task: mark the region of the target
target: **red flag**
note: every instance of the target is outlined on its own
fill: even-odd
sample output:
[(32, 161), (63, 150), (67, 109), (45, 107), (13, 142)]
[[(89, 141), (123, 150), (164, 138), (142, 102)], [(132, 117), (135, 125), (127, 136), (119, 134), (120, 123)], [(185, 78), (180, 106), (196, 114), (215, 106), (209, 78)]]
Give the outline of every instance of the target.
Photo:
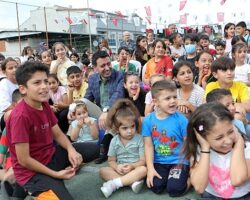
[(112, 18), (112, 21), (115, 27), (116, 26), (117, 28), (118, 22), (117, 18)]
[(225, 4), (226, 0), (221, 0), (220, 4), (223, 5)]
[(151, 17), (145, 17), (149, 24), (150, 26), (152, 22), (151, 21)]
[(183, 10), (186, 4), (187, 0), (183, 0), (179, 2), (181, 3), (180, 4), (179, 11)]
[(148, 17), (151, 17), (152, 15), (150, 6), (146, 6), (144, 7), (146, 12), (146, 13)]
[(73, 22), (71, 18), (69, 17), (65, 17), (66, 21), (70, 24), (74, 23)]
[(122, 11), (116, 11), (116, 13), (115, 11), (116, 15), (120, 17), (120, 18), (124, 18), (124, 15), (120, 12)]
[(222, 12), (218, 12), (217, 15), (217, 21), (220, 22), (224, 22), (224, 13)]
[(96, 13), (95, 13), (91, 11), (89, 11), (88, 15), (93, 17), (96, 16)]
[(180, 18), (179, 23), (182, 24), (187, 24), (187, 16), (185, 15), (180, 15)]

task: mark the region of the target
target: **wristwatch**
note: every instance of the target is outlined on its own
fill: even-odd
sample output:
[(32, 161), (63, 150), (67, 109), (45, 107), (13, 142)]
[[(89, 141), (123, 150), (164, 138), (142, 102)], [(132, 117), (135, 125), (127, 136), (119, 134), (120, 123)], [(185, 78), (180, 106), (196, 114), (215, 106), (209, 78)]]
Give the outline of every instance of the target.
[(109, 107), (104, 107), (103, 110), (104, 114), (105, 113), (109, 111)]

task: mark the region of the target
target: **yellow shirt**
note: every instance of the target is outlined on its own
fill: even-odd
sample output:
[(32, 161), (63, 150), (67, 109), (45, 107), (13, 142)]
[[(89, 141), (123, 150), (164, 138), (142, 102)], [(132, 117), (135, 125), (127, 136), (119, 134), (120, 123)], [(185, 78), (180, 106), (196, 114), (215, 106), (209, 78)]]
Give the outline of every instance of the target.
[(79, 90), (74, 90), (73, 93), (73, 101), (79, 100), (83, 100), (82, 99), (85, 95), (86, 91), (88, 87), (88, 83), (87, 83), (84, 81), (83, 81), (81, 86)]
[[(242, 102), (250, 99), (248, 92), (248, 88), (247, 85), (242, 82), (238, 81), (233, 81), (233, 85), (231, 86), (230, 90), (232, 94), (233, 98), (235, 102), (240, 103)], [(210, 82), (209, 84), (207, 84), (205, 92), (205, 97), (211, 91), (218, 88), (221, 88), (218, 82), (218, 81), (214, 82)]]

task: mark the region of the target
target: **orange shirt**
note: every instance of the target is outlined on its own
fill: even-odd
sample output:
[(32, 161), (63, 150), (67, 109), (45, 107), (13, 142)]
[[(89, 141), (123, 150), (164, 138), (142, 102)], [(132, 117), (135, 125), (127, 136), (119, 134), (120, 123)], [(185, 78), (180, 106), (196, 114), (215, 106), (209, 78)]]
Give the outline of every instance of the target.
[(155, 58), (152, 58), (147, 62), (146, 67), (145, 75), (145, 79), (149, 79), (152, 75), (157, 73), (158, 74), (164, 74), (166, 76), (172, 76), (173, 63), (171, 58), (167, 56), (163, 56), (160, 60), (161, 61), (155, 62)]

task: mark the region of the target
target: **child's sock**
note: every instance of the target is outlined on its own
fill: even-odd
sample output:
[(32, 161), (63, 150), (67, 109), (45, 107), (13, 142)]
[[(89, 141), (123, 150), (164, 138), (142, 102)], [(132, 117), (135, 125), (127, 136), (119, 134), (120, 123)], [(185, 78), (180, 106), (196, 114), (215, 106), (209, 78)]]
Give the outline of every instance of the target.
[(120, 178), (117, 178), (112, 180), (113, 183), (116, 187), (118, 190), (120, 187), (124, 187), (123, 186), (122, 182)]

